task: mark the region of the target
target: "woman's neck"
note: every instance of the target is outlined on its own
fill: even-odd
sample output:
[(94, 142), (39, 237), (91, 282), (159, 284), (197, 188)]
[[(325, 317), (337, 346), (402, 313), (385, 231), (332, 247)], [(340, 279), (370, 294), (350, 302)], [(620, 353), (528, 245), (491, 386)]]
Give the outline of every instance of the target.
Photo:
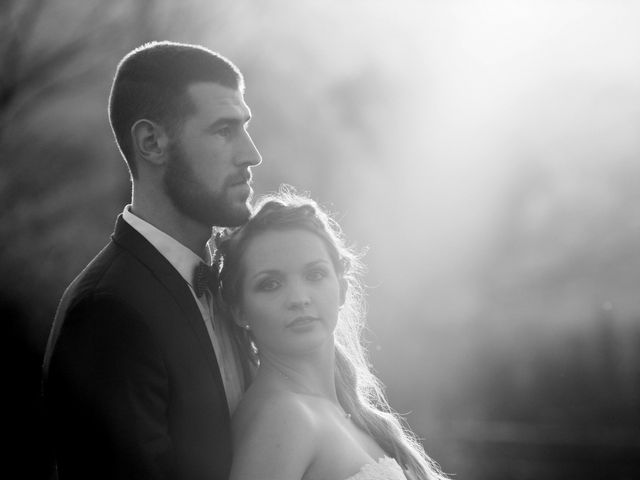
[(326, 398), (334, 403), (338, 403), (335, 385), (335, 354), (333, 344), (331, 344), (331, 348), (321, 349), (306, 355), (285, 357), (273, 355), (264, 355), (261, 359), (260, 367), (258, 371), (258, 377), (263, 377), (264, 381), (282, 385), (300, 393)]

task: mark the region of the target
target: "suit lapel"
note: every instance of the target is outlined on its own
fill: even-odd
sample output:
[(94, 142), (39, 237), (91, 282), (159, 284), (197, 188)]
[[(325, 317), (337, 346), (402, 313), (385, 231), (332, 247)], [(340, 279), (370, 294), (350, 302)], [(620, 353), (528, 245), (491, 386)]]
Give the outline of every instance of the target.
[(184, 317), (194, 331), (201, 349), (207, 360), (222, 398), (226, 403), (226, 397), (218, 363), (210, 338), (200, 311), (192, 294), (183, 278), (165, 257), (138, 232), (125, 221), (120, 214), (117, 219), (115, 230), (112, 236), (113, 241), (139, 259), (154, 275), (172, 296), (184, 314)]

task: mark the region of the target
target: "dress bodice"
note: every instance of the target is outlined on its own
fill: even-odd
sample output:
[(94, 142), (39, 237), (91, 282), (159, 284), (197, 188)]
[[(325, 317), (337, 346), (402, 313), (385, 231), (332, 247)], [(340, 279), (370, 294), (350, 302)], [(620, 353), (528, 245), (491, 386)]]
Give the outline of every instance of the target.
[(366, 464), (362, 467), (358, 473), (346, 479), (347, 480), (407, 480), (402, 469), (394, 459), (385, 456), (380, 458), (376, 463)]

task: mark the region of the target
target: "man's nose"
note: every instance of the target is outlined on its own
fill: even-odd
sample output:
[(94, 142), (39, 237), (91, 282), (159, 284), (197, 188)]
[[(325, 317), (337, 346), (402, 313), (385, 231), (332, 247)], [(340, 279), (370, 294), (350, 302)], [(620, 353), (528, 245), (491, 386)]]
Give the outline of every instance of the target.
[(237, 156), (238, 164), (242, 165), (255, 166), (259, 165), (262, 161), (261, 155), (251, 137), (248, 132), (245, 131), (242, 140), (243, 144), (241, 153)]

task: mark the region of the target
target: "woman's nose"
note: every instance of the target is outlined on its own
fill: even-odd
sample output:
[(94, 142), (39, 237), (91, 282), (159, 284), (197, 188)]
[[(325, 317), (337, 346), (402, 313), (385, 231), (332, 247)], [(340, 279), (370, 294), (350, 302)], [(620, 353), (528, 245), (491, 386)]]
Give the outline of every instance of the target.
[(290, 308), (299, 308), (308, 306), (311, 302), (310, 296), (307, 290), (301, 285), (295, 284), (291, 285), (288, 299), (288, 303)]

